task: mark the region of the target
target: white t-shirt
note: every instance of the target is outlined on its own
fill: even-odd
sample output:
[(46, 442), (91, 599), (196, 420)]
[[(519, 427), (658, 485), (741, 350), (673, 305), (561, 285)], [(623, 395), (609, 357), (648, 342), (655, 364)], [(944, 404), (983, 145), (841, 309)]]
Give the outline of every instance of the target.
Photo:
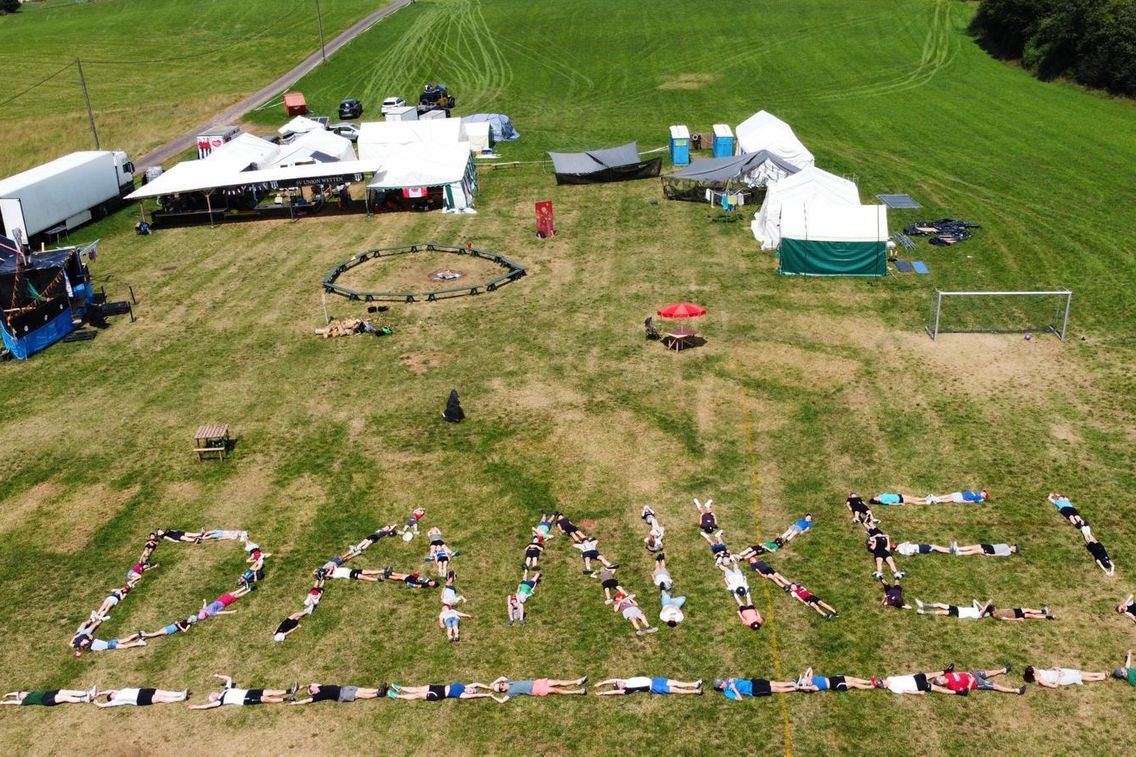
[(981, 619), (981, 608), (977, 606), (973, 605), (968, 607), (963, 606), (959, 608), (959, 613), (958, 615), (959, 619)]
[(220, 700), (222, 705), (236, 705), (240, 706), (244, 704), (244, 700), (248, 692), (248, 689), (230, 688), (224, 691)]
[(919, 691), (915, 676), (911, 675), (893, 676), (885, 679), (885, 684), (890, 691), (896, 694), (903, 694), (916, 693)]
[(1037, 679), (1051, 685), (1083, 685), (1083, 680), (1080, 671), (1072, 669), (1062, 668), (1042, 670), (1036, 670), (1035, 673)]
[(646, 687), (649, 689), (651, 685), (651, 678), (644, 676), (638, 676), (625, 679), (624, 684), (624, 688), (639, 688)]
[(1010, 545), (1006, 544), (993, 544), (993, 556), (1012, 556)]
[(672, 585), (673, 582), (669, 573), (666, 569), (658, 569), (653, 572), (653, 579), (656, 586)]
[(662, 608), (660, 611), (659, 617), (661, 622), (666, 623), (671, 621), (680, 622), (684, 619), (684, 615), (679, 607), (669, 605)]
[(331, 578), (336, 579), (349, 579), (351, 575), (351, 569), (343, 567), (336, 567), (331, 574)]
[(724, 573), (727, 588), (732, 591), (741, 588), (748, 588), (748, 584), (746, 578), (740, 569), (732, 569)]
[(136, 705), (140, 691), (138, 688), (124, 688), (117, 691), (114, 698), (103, 706), (115, 706)]
[(912, 556), (919, 553), (919, 544), (904, 542), (897, 545), (896, 551), (901, 555), (906, 556)]

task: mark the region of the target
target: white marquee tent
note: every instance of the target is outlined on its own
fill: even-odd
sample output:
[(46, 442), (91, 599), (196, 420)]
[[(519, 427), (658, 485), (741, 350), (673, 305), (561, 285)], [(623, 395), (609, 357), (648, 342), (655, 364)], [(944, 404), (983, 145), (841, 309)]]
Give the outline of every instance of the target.
[(765, 150), (774, 154), (791, 164), (802, 169), (815, 164), (814, 156), (796, 136), (789, 125), (766, 111), (760, 111), (737, 126), (735, 132), (738, 153), (750, 153)]
[(360, 132), (357, 143), (360, 157), (366, 159), (383, 156), (389, 153), (392, 147), (421, 144), (456, 144), (461, 142), (462, 127), (461, 119), (454, 118), (428, 120), (383, 122), (364, 122), (359, 125)]
[(375, 172), (374, 179), (367, 187), (372, 190), (393, 190), (426, 187), (443, 187), (445, 209), (450, 212), (468, 212), (477, 189), (476, 170), (468, 142), (459, 142), (454, 144), (412, 144), (386, 152), (381, 159), (381, 168)]
[(756, 215), (751, 225), (754, 236), (761, 244), (762, 249), (769, 250), (777, 248), (780, 243), (783, 207), (790, 204), (805, 204), (815, 201), (822, 201), (832, 204), (860, 206), (858, 189), (855, 183), (811, 165), (793, 175), (781, 179), (769, 185), (761, 209)]

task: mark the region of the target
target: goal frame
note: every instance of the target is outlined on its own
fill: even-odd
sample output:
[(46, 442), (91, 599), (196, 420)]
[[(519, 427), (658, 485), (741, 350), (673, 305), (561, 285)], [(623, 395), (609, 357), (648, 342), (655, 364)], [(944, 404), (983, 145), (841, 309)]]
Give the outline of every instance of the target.
[(1055, 325), (1049, 325), (1046, 330), (1055, 334), (1061, 341), (1065, 341), (1068, 327), (1071, 302), (1073, 292), (1067, 289), (1055, 290), (1005, 291), (946, 291), (935, 288), (929, 322), (925, 329), (933, 341), (937, 341), (940, 330), (941, 307), (944, 297), (957, 296), (961, 297), (972, 296), (1055, 296), (1064, 297), (1064, 307), (1059, 319), (1062, 323), (1059, 331)]

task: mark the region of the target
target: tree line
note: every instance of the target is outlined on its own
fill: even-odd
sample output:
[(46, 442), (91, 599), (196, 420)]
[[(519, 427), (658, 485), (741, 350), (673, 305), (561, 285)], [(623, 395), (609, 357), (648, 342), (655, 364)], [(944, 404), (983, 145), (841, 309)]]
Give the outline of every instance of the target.
[(1066, 76), (1084, 85), (1127, 96), (1136, 96), (1136, 0), (982, 0), (969, 29), (987, 51), (1000, 58), (1020, 61), (1022, 66), (1044, 81)]

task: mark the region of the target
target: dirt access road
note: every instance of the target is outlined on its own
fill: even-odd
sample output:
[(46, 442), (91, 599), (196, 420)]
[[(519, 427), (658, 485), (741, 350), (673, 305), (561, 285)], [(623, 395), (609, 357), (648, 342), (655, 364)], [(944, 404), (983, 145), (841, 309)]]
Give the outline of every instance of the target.
[[(226, 125), (238, 121), (254, 108), (265, 102), (268, 98), (289, 87), (316, 67), (323, 59), (322, 51), (316, 50), (296, 67), (249, 96), (216, 115), (209, 121), (146, 154), (134, 162), (139, 173), (149, 167), (158, 165), (179, 155), (195, 145), (197, 135), (212, 127)], [(414, 0), (394, 0), (390, 3), (368, 15), (325, 44), (324, 51), (329, 56), (385, 17), (414, 2)]]

